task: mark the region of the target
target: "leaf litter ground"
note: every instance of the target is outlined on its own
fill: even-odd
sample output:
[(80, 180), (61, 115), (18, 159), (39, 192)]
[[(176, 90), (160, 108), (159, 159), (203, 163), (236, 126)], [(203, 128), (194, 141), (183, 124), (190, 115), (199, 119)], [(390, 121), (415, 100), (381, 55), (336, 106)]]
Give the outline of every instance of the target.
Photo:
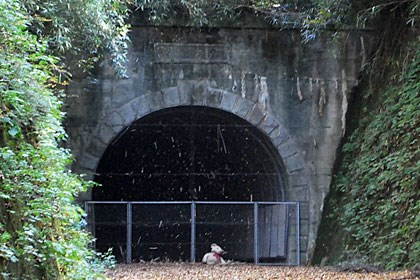
[(263, 279), (267, 279), (298, 280), (302, 279), (319, 280), (341, 280), (339, 279), (348, 280), (371, 279), (377, 280), (382, 279), (391, 280), (418, 279), (409, 271), (385, 272), (378, 273), (358, 272), (347, 272), (337, 271), (333, 269), (325, 268), (303, 266), (297, 267), (273, 266), (258, 266), (250, 264), (245, 264), (213, 265), (182, 263), (154, 262), (156, 263), (148, 263), (120, 264), (114, 269), (108, 271), (107, 274), (108, 279), (117, 279), (121, 280), (136, 279), (164, 280), (173, 279), (216, 279), (220, 280), (225, 279), (240, 280)]

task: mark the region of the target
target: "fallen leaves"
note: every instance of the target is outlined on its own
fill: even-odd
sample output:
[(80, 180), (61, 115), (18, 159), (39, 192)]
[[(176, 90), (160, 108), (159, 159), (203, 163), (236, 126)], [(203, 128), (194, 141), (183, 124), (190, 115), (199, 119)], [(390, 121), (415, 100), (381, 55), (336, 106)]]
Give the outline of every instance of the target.
[(360, 280), (364, 279), (385, 280), (420, 279), (414, 277), (410, 271), (387, 272), (381, 273), (359, 273), (341, 272), (315, 267), (304, 266), (296, 267), (274, 266), (258, 266), (250, 264), (211, 265), (184, 263), (168, 263), (137, 263), (128, 265), (124, 264), (119, 265), (114, 269), (107, 272), (108, 279), (116, 279), (120, 280), (137, 279), (163, 280), (172, 279), (215, 279), (244, 280), (265, 279), (298, 280), (302, 279), (319, 280)]

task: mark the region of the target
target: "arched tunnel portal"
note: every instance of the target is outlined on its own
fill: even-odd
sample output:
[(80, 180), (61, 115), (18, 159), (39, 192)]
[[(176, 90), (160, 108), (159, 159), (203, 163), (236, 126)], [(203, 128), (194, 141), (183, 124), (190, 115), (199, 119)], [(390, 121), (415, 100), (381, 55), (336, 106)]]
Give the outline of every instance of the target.
[[(247, 121), (231, 113), (219, 109), (202, 106), (178, 106), (157, 111), (138, 119), (124, 129), (108, 146), (99, 162), (94, 180), (103, 186), (92, 189), (92, 199), (96, 201), (237, 201), (285, 201), (286, 178), (282, 160), (270, 139), (265, 133)], [(173, 260), (188, 259), (189, 255), (190, 225), (188, 217), (183, 227), (180, 220), (175, 227), (167, 226), (166, 231), (154, 228), (136, 228), (134, 232), (148, 232), (142, 236), (133, 234), (133, 246), (139, 245), (139, 250), (133, 248), (133, 257), (139, 259), (167, 258)], [(179, 213), (186, 213), (190, 210), (181, 205), (173, 205), (151, 204), (146, 207), (142, 205), (133, 206), (133, 220), (161, 222), (167, 218), (176, 222)], [(124, 226), (115, 228), (97, 225), (95, 231), (98, 249), (102, 250), (112, 245), (114, 249), (124, 243)], [(223, 240), (211, 240), (228, 246), (228, 250), (237, 250), (238, 245), (233, 245), (233, 240), (247, 240), (252, 239), (251, 233), (240, 229), (231, 229), (222, 227), (217, 230), (232, 233)], [(107, 220), (111, 211), (121, 216), (120, 221), (123, 225), (125, 217), (125, 206), (121, 205), (108, 206), (108, 210), (101, 211), (98, 207), (94, 217), (96, 221)], [(252, 207), (223, 206), (224, 215), (238, 215), (238, 219), (248, 218), (253, 212)], [(180, 245), (176, 249), (164, 248), (163, 243), (173, 240), (176, 236)], [(253, 257), (250, 249), (241, 253), (235, 258), (246, 261)], [(198, 255), (206, 251), (209, 244), (198, 244)], [(115, 241), (115, 236), (119, 236), (120, 240)], [(248, 244), (251, 249), (254, 245)], [(121, 254), (114, 252), (117, 256)]]
[(267, 136), (252, 124), (231, 113), (218, 109), (201, 106), (183, 106), (160, 110), (150, 114), (134, 122), (120, 133), (108, 147), (102, 157), (97, 168), (95, 181), (104, 186), (100, 188), (94, 188), (92, 195), (94, 200), (154, 201), (189, 201), (193, 200), (208, 201), (282, 201), (284, 197), (284, 169), (278, 153)]

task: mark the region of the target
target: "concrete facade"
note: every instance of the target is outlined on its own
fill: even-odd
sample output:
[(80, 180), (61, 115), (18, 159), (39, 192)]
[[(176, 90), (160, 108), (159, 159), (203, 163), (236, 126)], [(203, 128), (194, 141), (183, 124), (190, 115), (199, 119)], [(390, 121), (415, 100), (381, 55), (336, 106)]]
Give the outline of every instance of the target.
[[(96, 75), (88, 79), (73, 81), (69, 87), (65, 107), (68, 113), (67, 118), (68, 145), (76, 159), (73, 171), (85, 174), (87, 179), (92, 179), (99, 161), (104, 151), (117, 135), (133, 122), (151, 113), (162, 109), (185, 105), (214, 107), (235, 114), (257, 127), (270, 138), (285, 166), (287, 183), (286, 200), (301, 202), (301, 259), (304, 264), (310, 260), (314, 250), (317, 231), (323, 210), (324, 199), (329, 191), (337, 150), (344, 134), (349, 95), (358, 82), (357, 78), (366, 56), (367, 39), (359, 33), (337, 32), (334, 36), (327, 34), (310, 44), (302, 44), (299, 30), (281, 30), (265, 28), (222, 28), (203, 30), (185, 27), (158, 27), (136, 26), (131, 33), (132, 42), (127, 61), (128, 78), (120, 79), (114, 75), (110, 61), (103, 61)], [(90, 200), (90, 193), (80, 195), (79, 200)]]

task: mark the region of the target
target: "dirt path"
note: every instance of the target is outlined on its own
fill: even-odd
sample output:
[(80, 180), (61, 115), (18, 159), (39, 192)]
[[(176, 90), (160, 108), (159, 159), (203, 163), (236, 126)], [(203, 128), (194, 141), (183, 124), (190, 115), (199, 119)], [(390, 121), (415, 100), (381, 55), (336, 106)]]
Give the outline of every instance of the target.
[(130, 280), (139, 279), (160, 279), (164, 280), (181, 279), (215, 279), (220, 280), (224, 279), (229, 280), (273, 279), (290, 280), (308, 279), (313, 280), (325, 280), (329, 279), (334, 280), (346, 279), (350, 280), (367, 279), (384, 279), (388, 280), (399, 279), (420, 279), (418, 278), (412, 278), (410, 271), (405, 271), (381, 273), (359, 273), (337, 272), (330, 270), (313, 267), (290, 267), (268, 266), (258, 266), (246, 264), (215, 265), (213, 266), (201, 264), (177, 263), (148, 263), (138, 264), (119, 265), (114, 269), (109, 271), (106, 276), (110, 279)]

